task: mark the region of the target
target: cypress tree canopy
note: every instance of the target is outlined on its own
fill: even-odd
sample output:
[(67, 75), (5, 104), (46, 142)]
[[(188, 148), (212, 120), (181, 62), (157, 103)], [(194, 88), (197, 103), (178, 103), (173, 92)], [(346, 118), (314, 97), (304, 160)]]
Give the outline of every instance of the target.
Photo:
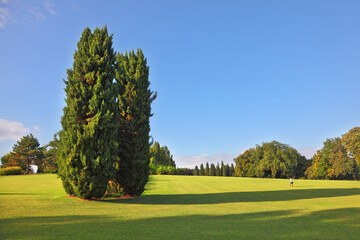
[(149, 150), (150, 146), (150, 138), (149, 134), (150, 130), (151, 103), (157, 96), (149, 89), (150, 83), (148, 79), (149, 75), (149, 68), (147, 65), (147, 61), (141, 49), (138, 49), (136, 53), (133, 51), (117, 55), (117, 68), (116, 77), (118, 96), (118, 108), (119, 112), (118, 121), (118, 135), (119, 153), (116, 165), (116, 172), (115, 179), (120, 185), (125, 195), (138, 196), (144, 191), (145, 185), (148, 181), (149, 175), (150, 154)]
[(113, 81), (115, 77), (115, 55), (112, 45), (112, 35), (109, 36), (106, 25), (103, 29), (96, 28), (93, 33), (87, 27), (83, 32), (74, 55), (74, 61), (72, 69), (67, 69), (67, 77), (65, 90), (66, 94), (66, 105), (63, 110), (64, 113), (61, 121), (62, 127), (60, 134), (59, 159), (58, 163), (59, 167), (59, 175), (62, 179), (64, 188), (68, 194), (73, 194), (79, 197), (88, 199), (94, 197), (98, 198), (103, 196), (106, 190), (107, 185), (112, 176), (117, 149), (116, 139), (117, 135), (115, 120), (115, 116), (117, 111), (115, 90)]

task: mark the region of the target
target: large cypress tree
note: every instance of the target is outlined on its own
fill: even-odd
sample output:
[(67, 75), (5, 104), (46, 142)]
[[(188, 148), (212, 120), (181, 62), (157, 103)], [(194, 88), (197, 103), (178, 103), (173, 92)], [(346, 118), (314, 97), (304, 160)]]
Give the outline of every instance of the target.
[(65, 190), (68, 194), (87, 199), (94, 197), (98, 198), (103, 196), (106, 190), (108, 182), (112, 177), (114, 170), (114, 163), (117, 156), (117, 145), (116, 141), (117, 135), (117, 130), (115, 114), (117, 111), (116, 98), (116, 94), (113, 81), (115, 77), (115, 53), (112, 47), (112, 35), (108, 35), (106, 26), (102, 29), (96, 28), (93, 33), (87, 27), (83, 32), (80, 40), (77, 44), (78, 49), (75, 51), (74, 58), (73, 68), (67, 70), (67, 78), (65, 90), (66, 94), (66, 104), (61, 122), (62, 126), (62, 131), (60, 131), (59, 162), (59, 175), (62, 179)]
[(118, 134), (119, 154), (116, 163), (116, 170), (115, 179), (120, 185), (124, 194), (137, 197), (144, 191), (145, 184), (148, 182), (149, 174), (150, 152), (149, 154), (150, 142), (149, 132), (150, 132), (151, 103), (157, 96), (150, 90), (149, 73), (149, 67), (141, 49), (138, 49), (136, 53), (133, 51), (117, 55), (117, 70), (116, 77), (118, 96), (118, 106), (119, 110), (118, 123), (119, 132)]

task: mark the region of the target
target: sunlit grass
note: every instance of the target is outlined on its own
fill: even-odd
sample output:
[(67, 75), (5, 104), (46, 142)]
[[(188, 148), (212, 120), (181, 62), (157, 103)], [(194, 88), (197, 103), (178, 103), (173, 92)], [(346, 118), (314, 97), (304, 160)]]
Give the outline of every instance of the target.
[(144, 194), (139, 199), (107, 199), (103, 201), (86, 201), (66, 197), (61, 185), (61, 181), (54, 175), (32, 175), (28, 176), (0, 176), (0, 239), (179, 239), (359, 239), (360, 231), (360, 181), (328, 181), (294, 180), (295, 187), (289, 187), (289, 180), (277, 179), (264, 179), (184, 176), (152, 176)]

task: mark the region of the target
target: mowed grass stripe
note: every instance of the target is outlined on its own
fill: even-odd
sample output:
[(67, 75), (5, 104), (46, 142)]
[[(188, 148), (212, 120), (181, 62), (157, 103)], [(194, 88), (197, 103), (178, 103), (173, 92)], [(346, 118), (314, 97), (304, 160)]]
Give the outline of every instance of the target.
[(295, 188), (290, 188), (288, 179), (265, 179), (214, 177), (180, 176), (151, 176), (144, 195), (137, 199), (108, 199), (101, 201), (84, 201), (72, 198), (66, 198), (59, 179), (54, 175), (8, 176), (0, 177), (0, 239), (120, 239), (125, 237), (132, 239), (274, 239), (359, 239), (360, 231), (360, 187), (358, 181), (323, 181), (295, 180)]

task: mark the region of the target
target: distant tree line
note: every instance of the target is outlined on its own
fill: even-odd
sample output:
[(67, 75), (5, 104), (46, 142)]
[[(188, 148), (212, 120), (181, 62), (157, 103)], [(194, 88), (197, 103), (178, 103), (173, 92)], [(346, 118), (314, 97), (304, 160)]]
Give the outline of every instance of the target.
[(24, 136), (13, 146), (13, 150), (1, 157), (1, 166), (2, 168), (19, 166), (25, 174), (30, 172), (29, 165), (33, 164), (38, 166), (38, 172), (49, 173), (53, 173), (57, 172), (57, 146), (58, 140), (57, 135), (54, 135), (54, 139), (47, 144), (41, 147), (39, 142), (37, 138), (33, 136), (33, 133), (28, 135)]
[(323, 148), (316, 153), (313, 158), (311, 166), (306, 170), (305, 174), (307, 178), (312, 179), (352, 179), (359, 180), (360, 174), (360, 127), (355, 127), (341, 137), (331, 138), (326, 140), (323, 145)]
[(161, 146), (158, 141), (157, 143), (156, 140), (153, 145), (150, 148), (150, 174), (155, 175), (193, 175), (193, 171), (192, 169), (184, 168), (176, 168), (176, 165), (173, 156), (167, 146)]
[(323, 144), (323, 148), (317, 151), (313, 158), (309, 160), (297, 152), (297, 150), (285, 144), (274, 141), (262, 144), (247, 150), (234, 159), (236, 165), (235, 168), (236, 175), (242, 177), (257, 177), (286, 178), (291, 177), (313, 179), (344, 179), (359, 180), (360, 176), (360, 127), (355, 127), (341, 137), (327, 139)]
[(221, 164), (220, 166), (218, 162), (216, 165), (216, 167), (213, 163), (209, 165), (209, 164), (207, 161), (204, 168), (204, 164), (200, 164), (200, 168), (197, 166), (195, 166), (195, 168), (193, 172), (195, 176), (236, 176), (233, 164), (229, 165), (230, 164), (224, 164), (222, 160)]

